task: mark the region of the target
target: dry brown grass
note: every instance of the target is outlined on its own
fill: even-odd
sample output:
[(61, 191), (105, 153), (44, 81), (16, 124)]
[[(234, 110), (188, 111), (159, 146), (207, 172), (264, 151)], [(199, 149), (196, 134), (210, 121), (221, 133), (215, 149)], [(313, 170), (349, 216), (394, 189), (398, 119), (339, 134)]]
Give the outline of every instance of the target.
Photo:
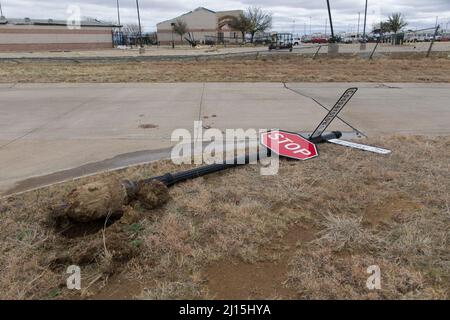
[[(426, 298), (449, 299), (450, 268), (449, 197), (450, 183), (448, 161), (450, 137), (436, 137), (394, 136), (369, 142), (394, 150), (391, 156), (381, 156), (332, 145), (320, 145), (321, 157), (308, 162), (282, 161), (278, 176), (260, 176), (258, 166), (246, 166), (181, 184), (170, 189), (171, 199), (164, 207), (149, 211), (134, 203), (132, 209), (140, 219), (129, 226), (133, 234), (133, 243), (139, 246), (140, 254), (125, 262), (116, 273), (105, 275), (100, 260), (83, 266), (83, 286), (95, 280), (83, 297), (95, 296), (108, 290), (118, 279), (137, 281), (137, 296), (150, 299), (205, 298), (221, 297), (213, 285), (214, 276), (227, 269), (227, 277), (219, 279), (223, 287), (240, 285), (240, 297), (277, 298), (405, 299), (410, 298)], [(81, 298), (79, 293), (66, 290), (64, 270), (51, 269), (42, 258), (61, 250), (60, 236), (44, 224), (48, 205), (61, 200), (73, 186), (102, 177), (90, 177), (85, 179), (43, 189), (4, 200), (0, 203), (0, 264), (2, 268), (0, 279), (0, 298), (24, 299), (39, 298)], [(135, 179), (184, 169), (164, 161), (115, 172), (114, 176)], [(366, 289), (367, 269), (371, 265), (379, 265), (382, 273), (382, 290), (370, 291)], [(233, 274), (259, 274), (255, 279), (265, 283), (238, 283)], [(118, 288), (124, 293), (130, 291), (129, 287)], [(277, 270), (283, 271), (280, 282)], [(76, 239), (83, 243), (83, 236)], [(302, 237), (307, 230), (310, 235)]]
[(0, 82), (9, 83), (21, 82), (25, 83), (42, 82), (85, 82), (89, 83), (116, 82), (251, 82), (264, 82), (268, 81), (279, 82), (329, 82), (333, 81), (397, 82), (450, 82), (450, 59), (440, 58), (405, 58), (399, 59), (385, 58), (372, 61), (356, 58), (338, 58), (334, 59), (320, 58), (316, 60), (304, 57), (274, 57), (254, 59), (246, 58), (227, 60), (185, 61), (135, 62), (73, 63), (61, 63), (5, 62), (0, 64)]

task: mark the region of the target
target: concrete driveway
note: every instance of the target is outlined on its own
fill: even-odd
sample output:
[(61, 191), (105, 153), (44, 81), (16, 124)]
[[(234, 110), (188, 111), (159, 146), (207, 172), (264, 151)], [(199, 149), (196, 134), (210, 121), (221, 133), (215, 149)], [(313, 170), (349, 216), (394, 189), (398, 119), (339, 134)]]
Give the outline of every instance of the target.
[[(418, 134), (450, 134), (450, 84), (308, 83), (291, 83), (286, 85), (293, 90), (287, 90), (282, 83), (179, 83), (169, 84), (0, 84), (0, 194), (5, 194), (105, 169), (110, 169), (160, 158), (167, 154), (166, 149), (173, 145), (170, 139), (172, 131), (178, 128), (193, 130), (194, 121), (202, 120), (205, 126), (221, 128), (281, 128), (294, 131), (311, 131), (326, 113), (325, 109), (308, 97), (312, 97), (330, 108), (347, 87), (355, 86), (361, 88), (342, 114), (342, 118), (367, 135), (399, 133)], [(331, 129), (354, 131), (349, 126), (338, 120)]]

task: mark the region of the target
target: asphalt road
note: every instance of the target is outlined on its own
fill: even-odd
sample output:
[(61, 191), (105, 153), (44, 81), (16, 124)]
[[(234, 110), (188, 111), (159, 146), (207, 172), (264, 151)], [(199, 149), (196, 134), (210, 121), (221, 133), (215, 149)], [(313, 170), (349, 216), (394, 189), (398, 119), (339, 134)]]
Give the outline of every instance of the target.
[(194, 121), (202, 120), (205, 127), (214, 127), (223, 130), (230, 128), (279, 128), (294, 131), (311, 131), (326, 113), (325, 109), (307, 96), (312, 97), (327, 107), (331, 107), (347, 87), (355, 86), (360, 89), (341, 115), (353, 128), (338, 120), (329, 128), (352, 132), (354, 127), (369, 136), (394, 133), (411, 134), (450, 135), (450, 84), (310, 83), (291, 83), (286, 85), (293, 90), (287, 90), (282, 83), (179, 83), (169, 84), (0, 84), (0, 194), (6, 194), (94, 172), (162, 158), (174, 143), (169, 140), (174, 129), (183, 128), (193, 131)]

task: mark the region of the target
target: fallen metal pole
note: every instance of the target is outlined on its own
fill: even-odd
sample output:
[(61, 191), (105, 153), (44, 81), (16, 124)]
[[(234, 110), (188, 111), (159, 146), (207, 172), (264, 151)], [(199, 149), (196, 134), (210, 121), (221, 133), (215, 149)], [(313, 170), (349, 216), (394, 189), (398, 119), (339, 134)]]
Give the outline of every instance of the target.
[[(238, 157), (234, 158), (233, 162), (227, 163), (222, 163), (209, 165), (196, 168), (185, 171), (172, 174), (173, 173), (167, 173), (163, 175), (144, 179), (138, 182), (130, 181), (125, 181), (124, 183), (127, 190), (127, 194), (133, 194), (136, 192), (138, 184), (141, 183), (148, 184), (155, 180), (161, 182), (169, 187), (182, 182), (200, 177), (222, 171), (235, 167), (249, 164), (252, 159), (256, 159), (259, 160), (270, 156), (270, 151), (261, 157), (260, 153), (251, 155), (248, 154), (243, 157)], [(333, 132), (310, 139), (310, 141), (316, 144), (324, 143), (333, 139), (339, 139), (343, 134), (339, 131), (333, 131)]]
[[(247, 154), (241, 157), (235, 157), (233, 162), (208, 165), (176, 173), (167, 173), (163, 175), (135, 181), (128, 180), (104, 182), (96, 182), (80, 186), (71, 191), (67, 198), (67, 202), (51, 208), (53, 216), (56, 222), (61, 219), (68, 218), (74, 221), (83, 223), (106, 218), (112, 215), (120, 215), (123, 211), (123, 205), (126, 205), (135, 200), (139, 201), (149, 208), (153, 208), (157, 205), (164, 202), (165, 194), (167, 195), (167, 188), (182, 182), (236, 167), (249, 164), (256, 159), (261, 159), (270, 156), (270, 151), (268, 148), (265, 154)], [(333, 132), (329, 134), (314, 138), (314, 143), (322, 143), (334, 139), (338, 139), (342, 136), (342, 132)]]

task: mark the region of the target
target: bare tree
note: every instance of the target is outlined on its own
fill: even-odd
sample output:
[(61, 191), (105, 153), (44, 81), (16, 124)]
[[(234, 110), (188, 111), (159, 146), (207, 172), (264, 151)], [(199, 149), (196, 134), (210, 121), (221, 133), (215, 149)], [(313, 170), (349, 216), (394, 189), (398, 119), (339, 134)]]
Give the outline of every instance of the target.
[(264, 32), (271, 28), (272, 24), (272, 13), (263, 11), (260, 7), (249, 7), (244, 14), (249, 25), (249, 32), (251, 35), (251, 40), (252, 44), (256, 33), (260, 32)]
[(243, 42), (245, 42), (246, 33), (250, 31), (250, 25), (249, 21), (244, 13), (240, 13), (239, 16), (233, 18), (230, 24), (230, 26), (232, 29), (240, 31), (242, 35)]
[(180, 36), (181, 40), (182, 43), (183, 41), (183, 35), (187, 33), (188, 31), (188, 27), (186, 22), (182, 20), (178, 19), (174, 24), (173, 27), (173, 31)]
[(125, 24), (122, 29), (123, 33), (127, 35), (128, 36), (135, 37), (139, 35), (139, 28), (138, 24)]

